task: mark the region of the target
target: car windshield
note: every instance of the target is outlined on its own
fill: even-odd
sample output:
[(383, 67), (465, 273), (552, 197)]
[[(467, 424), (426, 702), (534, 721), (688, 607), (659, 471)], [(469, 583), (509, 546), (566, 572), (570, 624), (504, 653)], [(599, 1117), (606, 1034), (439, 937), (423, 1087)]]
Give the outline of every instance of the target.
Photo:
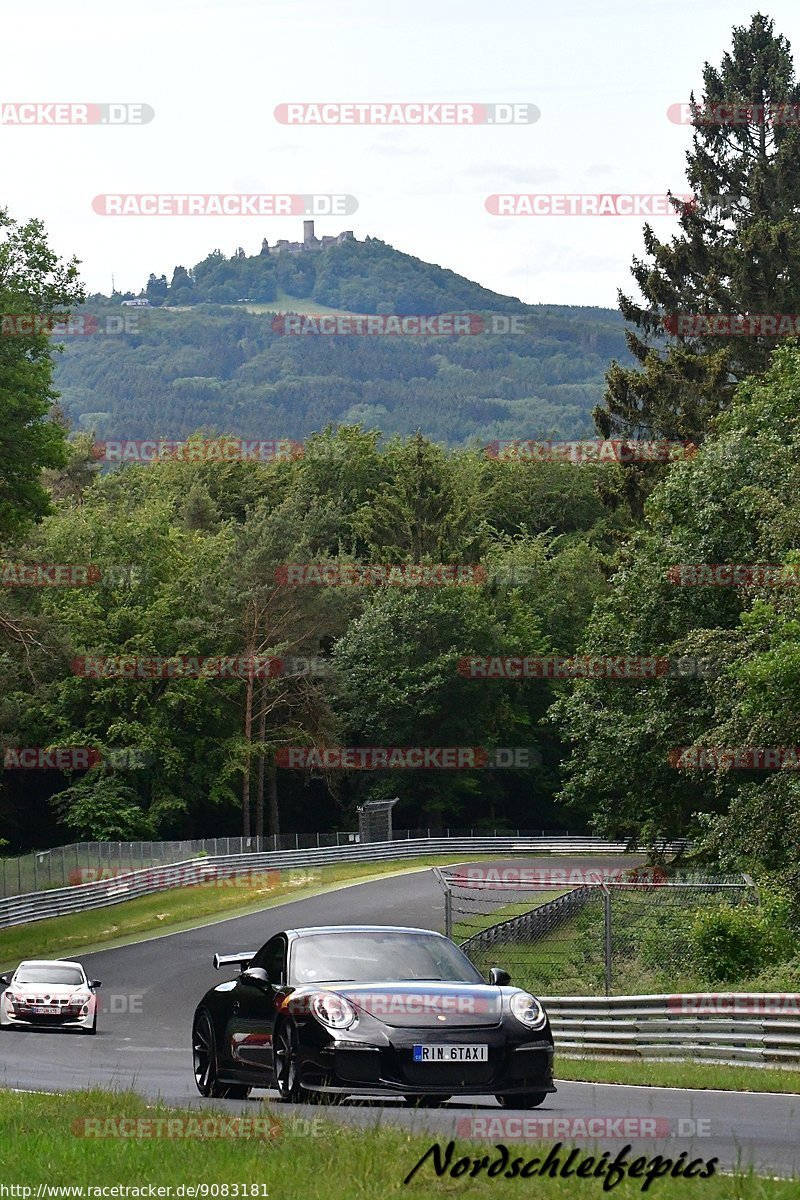
[(484, 983), (482, 976), (461, 951), (448, 940), (432, 934), (391, 932), (353, 932), (311, 934), (298, 938), (293, 945), (290, 973), (293, 984), (317, 982), (438, 981), (470, 983)]
[(17, 984), (41, 984), (79, 986), (85, 981), (80, 968), (59, 966), (31, 966), (19, 969), (13, 981)]

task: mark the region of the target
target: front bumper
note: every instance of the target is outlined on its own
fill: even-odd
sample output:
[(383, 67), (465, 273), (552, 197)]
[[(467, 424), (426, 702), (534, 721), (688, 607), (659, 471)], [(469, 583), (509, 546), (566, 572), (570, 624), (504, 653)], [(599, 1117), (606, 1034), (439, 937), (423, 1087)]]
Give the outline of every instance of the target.
[(84, 1015), (70, 1010), (56, 1014), (36, 1014), (15, 1006), (14, 1011), (7, 1002), (0, 1010), (0, 1024), (6, 1028), (63, 1028), (82, 1029), (89, 1028), (94, 1024), (95, 1016), (94, 1008)]
[(489, 1061), (482, 1063), (413, 1063), (413, 1044), (425, 1039), (398, 1029), (390, 1044), (382, 1046), (338, 1041), (319, 1051), (300, 1056), (300, 1081), (307, 1090), (326, 1092), (410, 1095), (474, 1095), (497, 1094), (510, 1095), (534, 1092), (551, 1093), (556, 1091), (553, 1079), (553, 1043), (546, 1040), (514, 1044), (496, 1036), (487, 1037), (488, 1030), (475, 1031), (474, 1041), (489, 1042)]

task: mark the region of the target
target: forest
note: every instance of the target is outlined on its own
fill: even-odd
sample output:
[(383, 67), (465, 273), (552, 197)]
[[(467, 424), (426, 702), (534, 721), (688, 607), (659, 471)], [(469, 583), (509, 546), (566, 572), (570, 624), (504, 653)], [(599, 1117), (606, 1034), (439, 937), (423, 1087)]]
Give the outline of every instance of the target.
[[(144, 334), (74, 338), (56, 375), (47, 329), (0, 339), (0, 722), (5, 768), (0, 776), (0, 822), (12, 848), (75, 839), (165, 838), (354, 828), (356, 807), (367, 799), (398, 797), (397, 826), (592, 830), (655, 847), (661, 837), (685, 836), (719, 866), (770, 872), (798, 903), (800, 626), (796, 585), (800, 574), (800, 350), (795, 339), (766, 335), (763, 323), (717, 336), (712, 321), (668, 328), (667, 315), (800, 312), (800, 248), (793, 181), (800, 171), (799, 125), (717, 127), (698, 119), (686, 170), (699, 200), (676, 203), (680, 234), (665, 244), (645, 229), (647, 257), (632, 264), (639, 297), (620, 294), (620, 319), (542, 312), (545, 337), (513, 349), (502, 339), (280, 339), (262, 314), (186, 305), (188, 312), (159, 310)], [(480, 439), (544, 428), (481, 410), (492, 401), (469, 390), (487, 372), (511, 413), (525, 410), (526, 364), (564, 373), (558, 385), (585, 390), (577, 412), (589, 413), (588, 361), (605, 371), (605, 391), (590, 415), (600, 438), (691, 444), (695, 452), (667, 463), (648, 456), (580, 463), (491, 457)], [(4, 312), (60, 313), (86, 303), (76, 264), (56, 258), (38, 221), (20, 224), (1, 214)], [(210, 429), (231, 437), (277, 435), (302, 439), (302, 453), (266, 462), (213, 461), (177, 451), (153, 463), (102, 464), (94, 451), (97, 436), (186, 436), (199, 447)], [(713, 103), (755, 78), (762, 95), (800, 100), (788, 46), (764, 17), (734, 31), (732, 56), (704, 73), (705, 98)], [(368, 749), (469, 749), (441, 770), (357, 756)], [(20, 751), (31, 747), (92, 749), (89, 768), (25, 770)], [(587, 358), (573, 355), (568, 338), (582, 328)], [(337, 251), (396, 260), (380, 246)], [(471, 293), (452, 291), (446, 302), (473, 303)], [(385, 413), (360, 410), (383, 395)], [(71, 566), (72, 587), (56, 571)], [(623, 331), (628, 353), (613, 349)]]

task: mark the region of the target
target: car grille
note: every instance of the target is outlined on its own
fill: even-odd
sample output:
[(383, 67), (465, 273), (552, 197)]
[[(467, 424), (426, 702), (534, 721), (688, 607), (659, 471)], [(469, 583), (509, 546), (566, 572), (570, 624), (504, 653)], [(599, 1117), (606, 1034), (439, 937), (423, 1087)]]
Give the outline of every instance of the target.
[(397, 1056), (401, 1081), (418, 1086), (428, 1083), (438, 1086), (471, 1087), (490, 1083), (502, 1069), (504, 1055), (494, 1047), (490, 1047), (488, 1062), (460, 1063), (449, 1062), (433, 1063), (414, 1063), (412, 1048), (400, 1050)]
[(491, 1062), (479, 1063), (445, 1063), (429, 1064), (413, 1063), (410, 1059), (403, 1063), (403, 1074), (405, 1081), (416, 1086), (422, 1086), (429, 1084), (439, 1087), (471, 1087), (489, 1083), (495, 1076), (495, 1067)]

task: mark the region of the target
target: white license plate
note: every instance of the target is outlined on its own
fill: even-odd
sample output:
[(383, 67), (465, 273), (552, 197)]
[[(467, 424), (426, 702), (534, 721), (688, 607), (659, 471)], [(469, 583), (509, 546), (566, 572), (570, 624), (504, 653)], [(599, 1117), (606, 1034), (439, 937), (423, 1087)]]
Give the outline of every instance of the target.
[(413, 1061), (429, 1063), (458, 1062), (488, 1062), (488, 1045), (484, 1044), (456, 1045), (444, 1044), (413, 1045)]
[(60, 1015), (61, 1011), (60, 1007), (39, 1006), (35, 1006), (32, 1010), (35, 1015)]

